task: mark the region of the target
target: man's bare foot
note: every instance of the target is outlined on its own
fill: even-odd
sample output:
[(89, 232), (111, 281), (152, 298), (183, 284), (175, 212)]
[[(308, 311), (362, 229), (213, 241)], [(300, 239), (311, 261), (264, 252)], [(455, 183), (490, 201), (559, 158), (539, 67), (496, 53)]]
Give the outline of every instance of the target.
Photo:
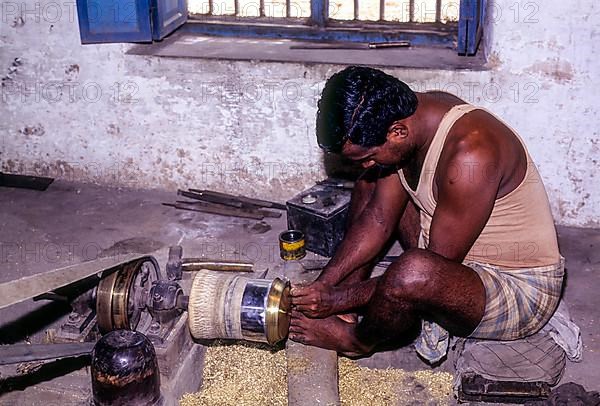
[(332, 350), (350, 356), (357, 356), (366, 354), (370, 352), (373, 348), (360, 342), (356, 337), (355, 333), (356, 323), (350, 323), (337, 316), (332, 316), (322, 319), (313, 319), (307, 317), (299, 311), (292, 310), (292, 314), (289, 337), (292, 340), (304, 344)]

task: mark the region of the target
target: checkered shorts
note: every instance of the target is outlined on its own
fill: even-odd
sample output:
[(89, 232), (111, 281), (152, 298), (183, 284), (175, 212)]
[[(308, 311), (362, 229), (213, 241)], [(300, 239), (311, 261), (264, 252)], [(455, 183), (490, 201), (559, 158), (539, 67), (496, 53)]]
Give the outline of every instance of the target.
[(483, 282), (486, 292), (486, 303), (484, 315), (478, 326), (469, 337), (475, 338), (501, 340), (512, 340), (528, 336), (537, 332), (548, 322), (558, 305), (562, 288), (564, 272), (564, 260), (562, 256), (559, 264), (548, 266), (531, 268), (511, 269), (502, 268), (492, 265), (466, 261), (464, 264), (475, 270)]

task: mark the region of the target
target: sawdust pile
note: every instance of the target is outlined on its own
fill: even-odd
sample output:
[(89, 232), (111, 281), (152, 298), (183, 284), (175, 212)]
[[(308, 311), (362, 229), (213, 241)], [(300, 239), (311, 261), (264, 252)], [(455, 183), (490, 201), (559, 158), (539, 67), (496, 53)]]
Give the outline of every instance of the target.
[(448, 404), (452, 390), (452, 383), (453, 377), (450, 373), (444, 372), (422, 371), (408, 372), (401, 369), (373, 369), (360, 366), (354, 361), (344, 358), (339, 358), (339, 391), (341, 404), (345, 406), (365, 406), (412, 405), (416, 404), (432, 406)]
[[(241, 344), (228, 344), (218, 343), (207, 348), (202, 391), (196, 393), (183, 395), (180, 406), (287, 406), (287, 378), (285, 351), (281, 349), (274, 351), (265, 345), (245, 343)], [(452, 375), (446, 372), (419, 371), (407, 372), (400, 369), (372, 369), (360, 366), (354, 361), (344, 358), (339, 358), (339, 386), (341, 405), (346, 406), (380, 406), (421, 404), (431, 406), (448, 404), (452, 390)]]
[(287, 378), (285, 351), (281, 349), (273, 351), (265, 345), (248, 343), (232, 344), (217, 343), (208, 347), (205, 358), (204, 372), (202, 388), (200, 392), (184, 395), (180, 403), (181, 406), (271, 406), (287, 406)]

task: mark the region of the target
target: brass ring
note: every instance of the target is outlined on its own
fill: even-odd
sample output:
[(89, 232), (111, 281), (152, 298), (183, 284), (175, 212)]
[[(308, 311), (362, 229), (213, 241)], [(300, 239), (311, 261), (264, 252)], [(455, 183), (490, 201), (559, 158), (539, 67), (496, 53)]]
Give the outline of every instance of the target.
[(290, 282), (275, 278), (272, 283), (268, 294), (265, 320), (266, 324), (265, 330), (268, 343), (273, 345), (282, 340), (287, 336), (289, 329), (291, 315), (290, 302)]
[(144, 309), (139, 307), (139, 303), (135, 303), (136, 294), (135, 289), (141, 288), (135, 285), (136, 278), (146, 264), (151, 264), (152, 269), (148, 270), (147, 280), (143, 288), (147, 292), (140, 292), (147, 298), (152, 282), (159, 279), (158, 265), (154, 257), (147, 257), (124, 264), (119, 268), (100, 280), (97, 290), (96, 301), (96, 314), (98, 327), (102, 335), (116, 329), (137, 329)]

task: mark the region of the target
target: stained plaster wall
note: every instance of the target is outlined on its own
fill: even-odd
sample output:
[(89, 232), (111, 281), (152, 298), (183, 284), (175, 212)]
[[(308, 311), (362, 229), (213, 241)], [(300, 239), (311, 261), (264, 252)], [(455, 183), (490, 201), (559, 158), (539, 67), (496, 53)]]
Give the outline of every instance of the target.
[[(46, 0), (2, 1), (0, 33), (0, 75), (3, 84), (0, 105), (0, 161), (2, 170), (45, 175), (74, 180), (146, 188), (205, 187), (283, 200), (325, 175), (323, 157), (314, 140), (314, 120), (318, 96), (326, 79), (341, 66), (158, 58), (125, 54), (130, 44), (80, 45), (74, 2)], [(498, 0), (490, 4), (484, 48), (488, 56), (488, 71), (386, 69), (411, 85), (415, 90), (444, 89), (492, 110), (515, 128), (523, 136), (544, 178), (557, 224), (600, 227), (600, 199), (598, 195), (599, 124), (596, 98), (600, 67), (600, 12), (594, 0), (568, 2), (556, 1)]]

